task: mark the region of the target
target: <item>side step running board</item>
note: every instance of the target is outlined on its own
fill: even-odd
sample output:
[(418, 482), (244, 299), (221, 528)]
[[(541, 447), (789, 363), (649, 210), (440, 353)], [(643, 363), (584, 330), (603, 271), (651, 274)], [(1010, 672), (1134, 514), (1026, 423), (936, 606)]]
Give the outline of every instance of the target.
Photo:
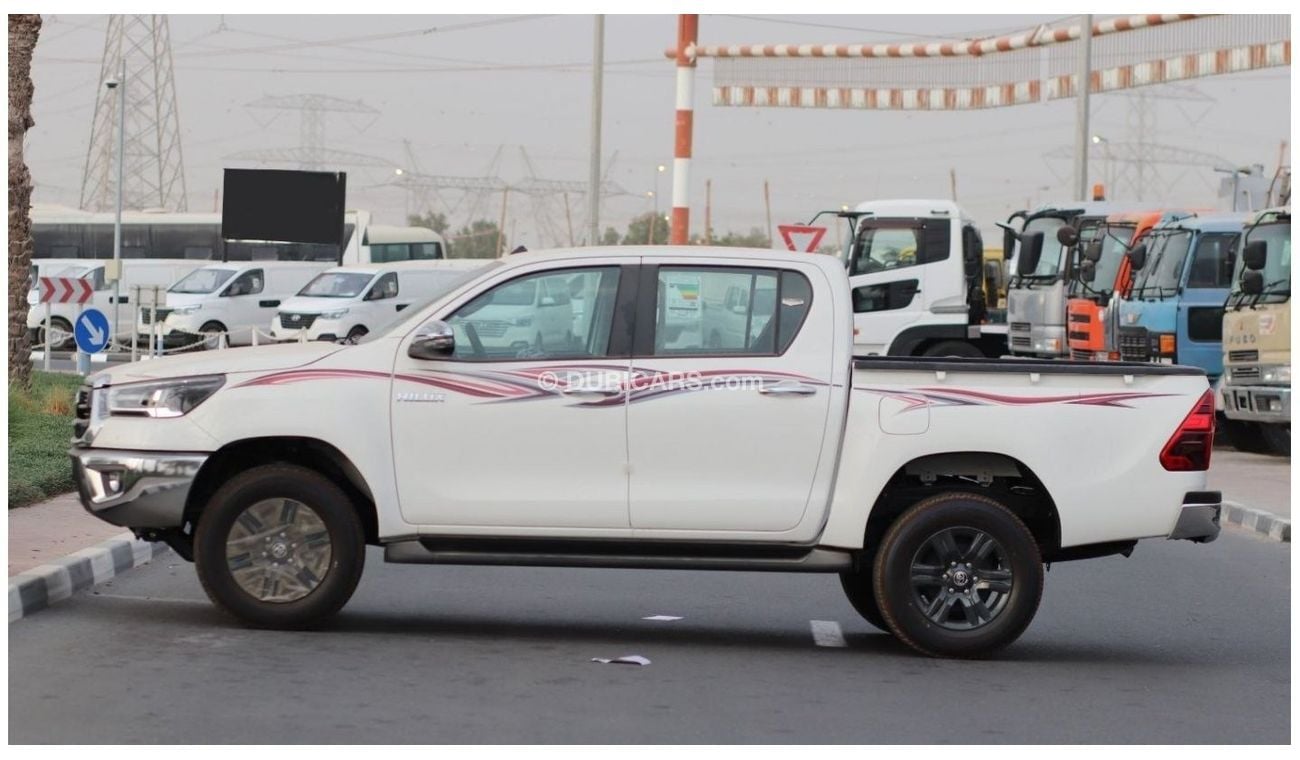
[(803, 547), (744, 547), (733, 544), (723, 545), (660, 544), (656, 542), (549, 541), (543, 540), (458, 540), (447, 542), (426, 539), (395, 542), (385, 546), (385, 561), (391, 563), (418, 564), (532, 566), (663, 569), (768, 571), (777, 572), (841, 572), (853, 569), (853, 557), (849, 551)]

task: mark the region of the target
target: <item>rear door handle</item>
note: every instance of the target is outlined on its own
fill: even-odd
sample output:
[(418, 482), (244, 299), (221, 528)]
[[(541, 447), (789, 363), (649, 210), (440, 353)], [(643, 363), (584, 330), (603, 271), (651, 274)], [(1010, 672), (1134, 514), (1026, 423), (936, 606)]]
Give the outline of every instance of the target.
[(567, 388), (560, 391), (564, 396), (583, 397), (592, 397), (609, 398), (624, 394), (624, 389), (609, 389), (587, 388), (578, 387), (576, 388)]
[(785, 380), (772, 385), (765, 385), (759, 389), (759, 393), (766, 395), (781, 396), (804, 396), (816, 394), (816, 386), (807, 385), (796, 381), (791, 381)]

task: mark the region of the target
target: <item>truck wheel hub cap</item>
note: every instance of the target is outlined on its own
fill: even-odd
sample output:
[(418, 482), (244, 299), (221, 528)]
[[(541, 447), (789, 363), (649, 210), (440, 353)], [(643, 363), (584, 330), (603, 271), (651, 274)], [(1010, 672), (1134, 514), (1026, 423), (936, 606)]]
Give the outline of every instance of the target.
[(241, 589), (259, 601), (271, 603), (288, 603), (304, 598), (321, 585), (329, 570), (332, 558), (332, 548), (328, 530), (318, 514), (306, 504), (286, 497), (260, 500), (249, 506), (237, 517), (228, 534), (226, 545), (227, 566), (233, 579)]
[(1003, 613), (1008, 603), (1013, 586), (1013, 577), (1007, 552), (995, 538), (981, 530), (969, 527), (954, 527), (937, 531), (921, 543), (913, 558), (910, 575), (913, 606), (933, 624), (948, 630), (972, 630), (988, 625)]

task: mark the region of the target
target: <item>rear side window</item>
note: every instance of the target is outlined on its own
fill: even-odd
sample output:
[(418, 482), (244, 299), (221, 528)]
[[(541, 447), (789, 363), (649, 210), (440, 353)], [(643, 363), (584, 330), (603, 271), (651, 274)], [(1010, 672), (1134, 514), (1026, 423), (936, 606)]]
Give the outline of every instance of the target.
[(791, 345), (806, 318), (812, 295), (809, 281), (800, 273), (786, 270), (720, 267), (716, 268), (662, 267), (658, 269), (653, 356), (780, 355)]
[(390, 272), (381, 276), (371, 290), (367, 295), (365, 300), (379, 300), (393, 298), (397, 297), (399, 290), (397, 273)]

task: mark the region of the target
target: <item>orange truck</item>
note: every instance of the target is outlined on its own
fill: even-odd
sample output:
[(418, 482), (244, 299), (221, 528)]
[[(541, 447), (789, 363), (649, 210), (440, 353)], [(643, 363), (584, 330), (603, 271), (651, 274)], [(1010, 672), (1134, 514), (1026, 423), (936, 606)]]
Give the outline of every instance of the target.
[(1108, 309), (1113, 293), (1126, 297), (1132, 284), (1132, 270), (1127, 254), (1131, 248), (1141, 242), (1152, 228), (1163, 221), (1189, 216), (1189, 212), (1176, 209), (1111, 213), (1103, 223), (1075, 241), (1079, 265), (1073, 269), (1067, 292), (1067, 335), (1070, 357), (1077, 360), (1120, 360), (1113, 327), (1108, 316)]

